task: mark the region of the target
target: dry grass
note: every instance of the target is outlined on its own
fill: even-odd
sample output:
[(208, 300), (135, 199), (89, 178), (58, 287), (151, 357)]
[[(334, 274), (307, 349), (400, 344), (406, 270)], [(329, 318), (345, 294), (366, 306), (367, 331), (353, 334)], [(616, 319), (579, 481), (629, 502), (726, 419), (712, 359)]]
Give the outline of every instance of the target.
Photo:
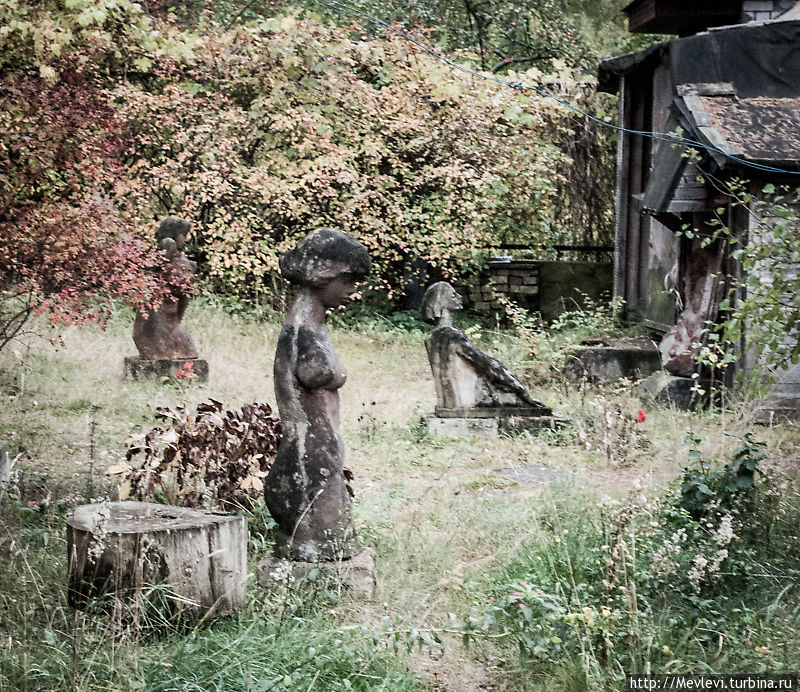
[[(725, 431), (741, 432), (750, 425), (746, 415), (692, 414), (644, 405), (628, 388), (583, 391), (580, 387), (540, 389), (533, 394), (575, 423), (561, 432), (496, 439), (451, 440), (428, 437), (419, 425), (419, 415), (432, 410), (435, 398), (421, 333), (384, 332), (370, 327), (333, 332), (333, 341), (350, 374), (342, 393), (342, 427), (357, 494), (354, 512), (364, 540), (378, 547), (379, 591), (375, 604), (342, 607), (343, 618), (372, 627), (385, 615), (404, 618), (418, 627), (439, 627), (449, 611), (469, 608), (471, 582), (506, 563), (541, 531), (540, 522), (552, 512), (550, 494), (537, 487), (522, 487), (495, 473), (499, 468), (528, 464), (547, 465), (566, 472), (558, 490), (595, 499), (605, 494), (623, 496), (634, 479), (657, 485), (676, 477), (686, 463), (685, 432), (689, 427), (705, 441), (707, 457), (726, 456), (733, 444)], [(271, 366), (278, 329), (277, 321), (261, 323), (229, 315), (217, 306), (193, 304), (185, 321), (210, 365), (210, 382), (182, 389), (157, 382), (124, 382), (122, 358), (135, 352), (130, 336), (132, 314), (121, 310), (106, 329), (67, 329), (57, 350), (46, 340), (32, 340), (27, 348), (8, 349), (0, 355), (0, 399), (3, 409), (0, 436), (23, 453), (26, 472), (65, 480), (73, 489), (87, 483), (93, 425), (95, 478), (123, 452), (127, 435), (152, 427), (155, 405), (195, 404), (212, 396), (231, 408), (250, 401), (273, 401)], [(482, 666), (463, 662), (463, 650), (450, 646), (442, 661), (417, 660), (412, 667), (435, 689), (468, 690), (491, 684), (501, 685), (502, 672), (475, 675)], [(800, 439), (794, 426), (758, 430), (775, 459), (795, 456)], [(510, 337), (490, 332), (485, 343), (498, 349), (512, 368), (520, 368), (524, 352)], [(608, 428), (605, 414), (618, 410), (632, 419), (640, 408), (647, 412), (646, 422)]]

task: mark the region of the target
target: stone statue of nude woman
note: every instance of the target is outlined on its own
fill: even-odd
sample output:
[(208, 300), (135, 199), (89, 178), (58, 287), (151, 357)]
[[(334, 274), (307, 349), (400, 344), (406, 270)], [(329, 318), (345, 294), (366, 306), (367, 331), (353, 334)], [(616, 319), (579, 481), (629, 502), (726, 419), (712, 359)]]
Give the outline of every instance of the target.
[(428, 288), (423, 299), (422, 316), (425, 321), (437, 323), (425, 343), (433, 374), (437, 397), (436, 416), (472, 416), (513, 409), (525, 415), (548, 415), (552, 412), (540, 402), (532, 398), (524, 386), (501, 362), (485, 353), (471, 343), (463, 331), (453, 327), (452, 312), (462, 308), (462, 298), (448, 282), (437, 282)]
[(309, 562), (347, 557), (356, 550), (352, 522), (348, 511), (350, 495), (343, 465), (344, 449), (339, 430), (339, 388), (345, 384), (346, 371), (334, 348), (325, 325), (326, 310), (345, 304), (370, 269), (370, 259), (365, 248), (348, 233), (334, 228), (319, 228), (309, 233), (297, 247), (283, 254), (279, 263), (282, 274), (296, 289), (279, 336), (274, 364), (275, 393), (283, 427), (283, 438), (265, 484), (265, 503), (279, 527), (275, 553), (280, 557)]
[(197, 264), (186, 257), (182, 251), (190, 229), (189, 221), (176, 216), (169, 216), (162, 221), (156, 235), (159, 251), (167, 261), (165, 279), (171, 284), (171, 295), (165, 299), (158, 308), (149, 310), (144, 314), (137, 310), (133, 331), (133, 340), (139, 352), (140, 358), (148, 360), (164, 360), (195, 359), (198, 355), (196, 346), (192, 337), (182, 324), (182, 319), (189, 301), (191, 285), (197, 272)]

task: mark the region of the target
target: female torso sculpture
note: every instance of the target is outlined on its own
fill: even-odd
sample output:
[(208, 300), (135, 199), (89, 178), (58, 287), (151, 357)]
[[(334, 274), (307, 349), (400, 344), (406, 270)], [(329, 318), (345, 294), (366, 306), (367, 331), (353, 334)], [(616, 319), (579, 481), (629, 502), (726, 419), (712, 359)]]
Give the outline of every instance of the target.
[(274, 365), (275, 392), (283, 427), (283, 440), (265, 483), (266, 505), (278, 525), (276, 554), (292, 559), (309, 561), (347, 556), (354, 550), (354, 535), (348, 511), (350, 497), (343, 464), (344, 450), (339, 431), (339, 389), (346, 381), (346, 371), (334, 349), (325, 325), (326, 309), (343, 305), (355, 290), (356, 283), (369, 272), (370, 261), (365, 248), (350, 235), (337, 229), (323, 228), (311, 232), (295, 249), (284, 254), (280, 260), (282, 275), (297, 287), (278, 340)]
[(141, 358), (151, 360), (166, 360), (193, 359), (197, 357), (197, 349), (191, 336), (182, 324), (182, 319), (189, 301), (189, 293), (194, 276), (197, 271), (197, 265), (183, 254), (182, 250), (190, 228), (189, 222), (179, 217), (169, 216), (162, 221), (156, 236), (160, 253), (168, 262), (165, 272), (165, 278), (170, 287), (170, 295), (165, 298), (159, 307), (149, 310), (145, 314), (138, 310), (133, 329), (133, 339)]

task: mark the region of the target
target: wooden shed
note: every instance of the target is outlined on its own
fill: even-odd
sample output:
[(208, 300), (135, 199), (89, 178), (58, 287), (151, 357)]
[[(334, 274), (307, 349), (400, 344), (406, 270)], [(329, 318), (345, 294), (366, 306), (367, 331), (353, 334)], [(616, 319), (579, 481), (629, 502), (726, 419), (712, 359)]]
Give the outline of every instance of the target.
[[(720, 303), (728, 288), (720, 277), (741, 271), (721, 240), (702, 248), (699, 240), (679, 236), (676, 232), (687, 226), (701, 230), (721, 207), (728, 226), (744, 239), (752, 233), (749, 210), (732, 204), (723, 187), (710, 182), (738, 177), (749, 180), (752, 193), (758, 193), (767, 183), (799, 186), (799, 176), (768, 169), (800, 171), (800, 16), (800, 2), (791, 8), (785, 0), (735, 0), (701, 3), (678, 0), (636, 0), (627, 6), (631, 30), (681, 33), (688, 28), (708, 30), (654, 45), (643, 51), (605, 60), (599, 64), (600, 89), (620, 94), (620, 132), (617, 163), (614, 292), (625, 300), (628, 319), (640, 321), (663, 336), (660, 347), (666, 368), (675, 375), (690, 376), (695, 368), (691, 347), (708, 320), (717, 320)], [(698, 144), (699, 161), (687, 159), (685, 149), (661, 134), (678, 133)], [(713, 24), (737, 15), (744, 23), (720, 27)], [(766, 21), (750, 21), (756, 6)], [(702, 10), (706, 16), (688, 21), (686, 15)], [(753, 367), (744, 355), (738, 367)], [(676, 7), (684, 6), (685, 16), (674, 15)]]

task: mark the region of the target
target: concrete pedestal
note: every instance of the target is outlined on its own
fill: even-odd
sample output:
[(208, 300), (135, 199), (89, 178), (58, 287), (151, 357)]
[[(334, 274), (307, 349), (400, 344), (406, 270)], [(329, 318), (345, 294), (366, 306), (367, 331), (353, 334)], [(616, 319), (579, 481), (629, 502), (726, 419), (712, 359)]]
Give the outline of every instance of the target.
[(272, 555), (265, 558), (258, 564), (258, 583), (264, 588), (270, 588), (274, 583), (285, 579), (289, 570), (294, 579), (306, 578), (313, 569), (321, 570), (344, 586), (353, 597), (360, 600), (371, 600), (376, 586), (375, 569), (375, 551), (367, 546), (349, 558), (339, 560), (314, 562), (292, 561)]
[(196, 358), (176, 359), (146, 359), (139, 357), (125, 357), (124, 362), (124, 378), (129, 380), (150, 379), (157, 379), (163, 377), (174, 378), (178, 371), (185, 368), (186, 363), (193, 363), (192, 370), (196, 376), (192, 380), (203, 382), (208, 381), (209, 370), (208, 361)]
[(452, 437), (497, 436), (502, 433), (510, 434), (546, 428), (555, 428), (568, 423), (568, 419), (553, 415), (550, 409), (534, 407), (507, 407), (464, 409), (442, 409), (437, 407), (434, 414), (422, 418), (430, 434)]
[(564, 374), (570, 379), (579, 380), (585, 377), (594, 382), (610, 382), (625, 378), (633, 380), (642, 379), (662, 368), (661, 356), (654, 342), (648, 339), (618, 339), (595, 345), (589, 345), (573, 352), (564, 369)]

